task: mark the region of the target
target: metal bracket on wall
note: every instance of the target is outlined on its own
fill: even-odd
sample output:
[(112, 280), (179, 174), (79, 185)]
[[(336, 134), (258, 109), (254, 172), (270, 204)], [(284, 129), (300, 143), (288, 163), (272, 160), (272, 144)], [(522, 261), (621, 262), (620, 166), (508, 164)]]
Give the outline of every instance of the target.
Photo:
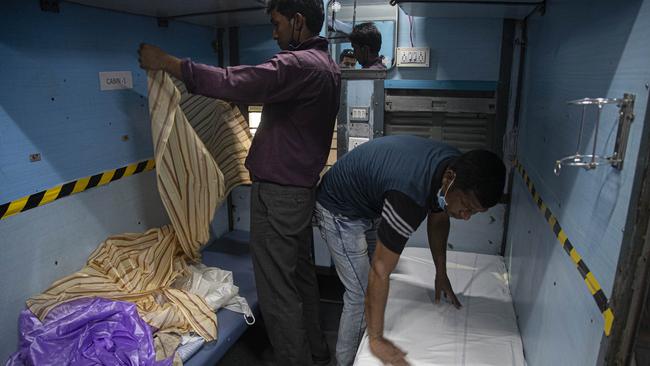
[(622, 169), (624, 160), (626, 153), (629, 136), (630, 126), (634, 119), (634, 114), (633, 112), (635, 99), (635, 95), (626, 93), (624, 95), (623, 101), (620, 107), (619, 116), (618, 129), (615, 146), (613, 157), (614, 159), (612, 165), (616, 168), (620, 170)]
[[(587, 170), (594, 169), (601, 165), (610, 165), (616, 169), (621, 170), (623, 166), (629, 135), (630, 126), (634, 118), (633, 108), (636, 95), (625, 93), (623, 98), (585, 98), (568, 102), (568, 104), (582, 106), (582, 111), (580, 125), (576, 150), (576, 154), (564, 157), (556, 161), (554, 172), (559, 177), (562, 167), (567, 166), (581, 167)], [(604, 106), (615, 104), (619, 109), (618, 129), (614, 151), (611, 156), (597, 155), (597, 149), (598, 135), (601, 113)], [(591, 154), (582, 154), (580, 153), (587, 108), (593, 106), (597, 106), (597, 117), (594, 125), (595, 127), (594, 138), (591, 150)]]
[(42, 11), (47, 12), (59, 13), (59, 0), (39, 0), (40, 8)]

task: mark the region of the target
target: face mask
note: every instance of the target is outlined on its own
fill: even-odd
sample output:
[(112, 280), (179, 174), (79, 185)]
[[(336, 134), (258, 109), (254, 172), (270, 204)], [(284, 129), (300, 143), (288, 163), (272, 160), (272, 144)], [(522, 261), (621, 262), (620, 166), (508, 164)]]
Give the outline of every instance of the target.
[[(292, 27), (291, 34), (288, 46), (288, 50), (291, 51), (296, 50), (300, 43), (294, 39), (295, 25), (295, 18), (293, 18), (291, 19)], [(299, 34), (301, 30), (302, 29), (298, 29)]]
[(451, 182), (448, 186), (443, 196), (441, 193), (442, 193), (442, 187), (438, 190), (437, 196), (438, 204), (441, 209), (446, 210), (447, 204), (446, 199), (446, 195), (450, 188), (453, 184), (455, 180), (455, 175)]

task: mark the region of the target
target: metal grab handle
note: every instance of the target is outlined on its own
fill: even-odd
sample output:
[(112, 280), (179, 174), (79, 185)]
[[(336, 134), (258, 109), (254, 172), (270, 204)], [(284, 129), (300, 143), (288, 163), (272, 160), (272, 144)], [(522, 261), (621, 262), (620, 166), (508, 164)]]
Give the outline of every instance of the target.
[[(573, 166), (582, 167), (587, 170), (594, 169), (598, 166), (603, 165), (610, 165), (620, 170), (622, 168), (629, 132), (630, 125), (634, 118), (633, 110), (635, 95), (626, 93), (623, 98), (585, 98), (567, 102), (571, 105), (579, 105), (583, 107), (580, 120), (578, 140), (576, 146), (576, 151), (575, 155), (567, 156), (556, 161), (553, 171), (555, 175), (559, 176), (563, 166)], [(618, 131), (616, 139), (615, 150), (611, 156), (601, 156), (596, 154), (598, 141), (599, 127), (603, 106), (611, 104), (617, 105), (619, 109)], [(592, 105), (598, 107), (594, 129), (594, 138), (591, 150), (591, 154), (580, 154), (580, 149), (583, 137), (586, 111), (587, 107)]]

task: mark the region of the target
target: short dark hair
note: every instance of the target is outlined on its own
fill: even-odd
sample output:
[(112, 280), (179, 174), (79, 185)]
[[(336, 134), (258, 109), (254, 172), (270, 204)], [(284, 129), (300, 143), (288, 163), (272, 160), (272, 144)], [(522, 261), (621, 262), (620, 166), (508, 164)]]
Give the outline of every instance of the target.
[(324, 9), (322, 0), (268, 0), (266, 6), (266, 11), (268, 15), (274, 10), (288, 18), (292, 18), (297, 13), (302, 14), (306, 19), (307, 28), (314, 34), (318, 34), (322, 27), (324, 20)]
[(342, 62), (345, 57), (351, 58), (355, 58), (354, 53), (355, 52), (351, 49), (344, 49), (341, 53), (339, 57), (339, 62)]
[(379, 53), (381, 46), (382, 42), (382, 38), (381, 34), (375, 25), (371, 22), (365, 22), (367, 23), (362, 23), (355, 26), (352, 32), (349, 36), (351, 43), (361, 46), (368, 46), (372, 53)]
[(457, 174), (454, 182), (454, 186), (464, 191), (473, 191), (482, 207), (487, 209), (497, 204), (503, 194), (505, 183), (506, 170), (501, 158), (492, 152), (485, 150), (473, 150), (463, 154), (448, 167)]

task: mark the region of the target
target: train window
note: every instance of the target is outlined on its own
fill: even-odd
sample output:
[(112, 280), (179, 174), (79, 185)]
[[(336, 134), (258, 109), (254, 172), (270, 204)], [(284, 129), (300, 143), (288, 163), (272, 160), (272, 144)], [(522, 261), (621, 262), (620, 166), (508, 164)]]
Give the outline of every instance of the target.
[(261, 121), (262, 107), (263, 106), (249, 106), (248, 109), (248, 118), (249, 128), (252, 136), (253, 135), (254, 136), (258, 128)]

